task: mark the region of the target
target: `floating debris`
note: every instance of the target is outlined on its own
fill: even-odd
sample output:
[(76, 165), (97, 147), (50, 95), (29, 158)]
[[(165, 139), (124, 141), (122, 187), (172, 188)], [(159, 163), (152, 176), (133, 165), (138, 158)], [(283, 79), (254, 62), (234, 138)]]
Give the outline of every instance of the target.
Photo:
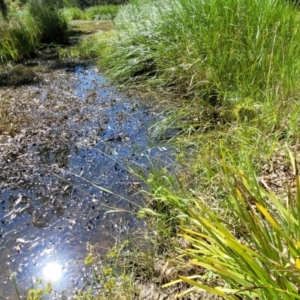
[[(83, 280), (73, 280), (69, 278), (83, 278), (82, 263), (86, 254), (86, 244), (90, 243), (96, 246), (98, 252), (104, 252), (115, 243), (115, 238), (124, 234), (129, 235), (132, 230), (144, 227), (144, 222), (135, 218), (135, 211), (143, 204), (141, 196), (138, 192), (142, 187), (142, 183), (136, 180), (126, 167), (127, 163), (147, 169), (148, 157), (149, 141), (146, 133), (149, 122), (153, 120), (156, 114), (150, 108), (132, 101), (108, 84), (103, 76), (91, 65), (61, 62), (47, 62), (43, 61), (28, 67), (15, 70), (28, 70), (28, 80), (35, 75), (40, 81), (31, 81), (25, 86), (17, 84), (14, 88), (6, 87), (0, 88), (0, 116), (10, 116), (1, 120), (0, 129), (0, 209), (0, 267), (2, 271), (0, 275), (0, 293), (6, 297), (12, 295), (14, 291), (8, 280), (10, 270), (16, 271), (16, 280), (21, 288), (30, 288), (32, 278), (42, 278), (46, 274), (50, 276), (50, 263), (55, 262), (56, 266), (64, 266), (61, 279), (54, 284), (55, 291), (72, 290), (83, 285)], [(151, 154), (164, 153), (166, 149), (152, 148)], [(114, 214), (106, 211), (117, 211)], [(11, 249), (16, 250), (12, 255)]]

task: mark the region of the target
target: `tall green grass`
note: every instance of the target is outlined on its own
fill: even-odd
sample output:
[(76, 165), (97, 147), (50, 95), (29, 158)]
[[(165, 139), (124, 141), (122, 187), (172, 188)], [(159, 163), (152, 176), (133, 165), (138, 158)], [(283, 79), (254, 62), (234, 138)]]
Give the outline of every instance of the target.
[(38, 29), (35, 24), (33, 20), (29, 15), (23, 14), (22, 19), (17, 17), (9, 22), (1, 22), (0, 35), (0, 61), (3, 62), (9, 60), (15, 60), (17, 61), (31, 54), (37, 46), (39, 42), (39, 36)]
[(54, 42), (63, 43), (68, 43), (69, 34), (68, 33), (68, 25), (66, 19), (53, 7), (43, 5), (33, 0), (28, 4), (28, 8), (21, 11), (14, 11), (10, 13), (8, 21), (6, 22), (0, 20), (0, 63), (9, 60), (13, 60), (18, 61), (25, 57), (27, 57), (33, 53), (40, 43), (50, 43)]
[(214, 149), (218, 149), (218, 139), (222, 141), (243, 168), (243, 157), (239, 153), (246, 153), (253, 156), (253, 167), (259, 170), (261, 161), (265, 163), (279, 141), (291, 141), (299, 135), (299, 92), (300, 50), (299, 46), (300, 32), (299, 13), (295, 6), (288, 3), (284, 0), (263, 0), (259, 1), (241, 0), (205, 0), (201, 1), (189, 0), (139, 0), (121, 8), (115, 20), (119, 36), (112, 47), (107, 58), (102, 59), (101, 63), (106, 65), (109, 76), (120, 82), (147, 84), (162, 91), (169, 99), (170, 110), (166, 117), (152, 128), (153, 137), (162, 138), (170, 129), (184, 137), (179, 140), (182, 151), (188, 151), (190, 159), (194, 159), (199, 164), (206, 164), (200, 157), (206, 157), (209, 152), (210, 162), (218, 169), (218, 155), (214, 156)]
[[(293, 194), (289, 188), (287, 201), (257, 180), (262, 168), (269, 164), (273, 153), (281, 153), (285, 143), (294, 144), (298, 139), (300, 126), (299, 93), (300, 50), (299, 45), (300, 32), (299, 13), (295, 6), (284, 0), (164, 0), (139, 0), (121, 8), (115, 20), (119, 35), (103, 63), (107, 66), (108, 73), (115, 81), (153, 86), (168, 97), (168, 111), (164, 118), (150, 129), (155, 138), (164, 138), (168, 132), (177, 134), (170, 141), (175, 141), (179, 151), (177, 158), (183, 168), (175, 175), (153, 173), (146, 181), (152, 189), (152, 213), (161, 223), (171, 227), (170, 232), (182, 231), (182, 236), (189, 241), (191, 248), (179, 251), (183, 256), (188, 257), (200, 272), (180, 279), (192, 285), (191, 291), (204, 290), (229, 299), (298, 299), (299, 279), (299, 175), (294, 163), (296, 193)], [(147, 208), (141, 214), (151, 213), (151, 209)]]
[[(223, 106), (229, 108), (230, 113), (222, 112), (222, 118), (250, 120), (253, 114), (262, 115), (263, 123), (273, 122), (272, 127), (277, 125), (278, 117), (268, 117), (270, 110), (284, 109), (288, 106), (281, 107), (286, 100), (294, 107), (293, 101), (299, 92), (298, 86), (300, 49), (298, 41), (300, 36), (298, 13), (294, 6), (283, 0), (246, 1), (238, 0), (209, 0), (197, 1), (193, 0), (155, 1), (143, 0), (145, 1), (134, 1), (130, 4), (121, 8), (115, 21), (121, 37), (116, 43), (114, 50), (106, 62), (110, 76), (116, 80), (123, 82), (136, 82), (147, 80), (148, 84), (181, 94), (190, 99), (204, 99), (210, 105), (216, 107)], [(288, 109), (287, 114), (292, 113)]]
[[(166, 170), (152, 170), (150, 177), (144, 179), (151, 188), (152, 192), (151, 208), (142, 209), (140, 215), (151, 214), (156, 220), (159, 235), (166, 234), (167, 230), (179, 233), (187, 241), (188, 246), (183, 249), (178, 247), (178, 259), (186, 269), (191, 270), (194, 265), (194, 272), (164, 285), (166, 287), (183, 282), (188, 283), (191, 287), (185, 291), (181, 292), (179, 296), (204, 291), (226, 299), (263, 299), (300, 299), (299, 291), (300, 253), (300, 225), (299, 221), (300, 205), (300, 177), (296, 159), (290, 151), (285, 152), (287, 162), (290, 157), (292, 167), (285, 166), (289, 174), (286, 186), (286, 193), (271, 191), (272, 184), (258, 178), (258, 174), (251, 168), (251, 158), (244, 152), (244, 166), (247, 172), (237, 168), (235, 158), (231, 156), (231, 150), (220, 145), (219, 152), (222, 172), (221, 181), (217, 186), (220, 190), (208, 194), (202, 189), (189, 185), (183, 186), (187, 181), (185, 175), (192, 181), (194, 173), (186, 174), (182, 171), (175, 175), (168, 174)], [(210, 169), (205, 166), (198, 166), (202, 169)], [(212, 185), (215, 178), (211, 177)]]
[(61, 12), (64, 17), (68, 20), (83, 20), (87, 19), (87, 17), (84, 11), (81, 9), (77, 7), (66, 7), (62, 9), (61, 8)]
[(28, 8), (29, 12), (34, 19), (40, 32), (40, 41), (43, 43), (48, 43), (55, 42), (64, 44), (68, 43), (69, 39), (68, 26), (67, 20), (59, 10), (54, 6), (48, 3), (40, 1), (32, 0), (28, 3)]
[[(223, 164), (225, 176), (223, 182), (227, 191), (224, 200), (230, 209), (230, 213), (225, 214), (221, 207), (194, 191), (190, 191), (184, 199), (173, 195), (172, 189), (168, 191), (168, 196), (164, 195), (163, 189), (157, 190), (156, 200), (161, 197), (167, 204), (177, 208), (178, 218), (190, 220), (188, 224), (181, 227), (182, 235), (190, 244), (188, 248), (179, 252), (190, 259), (190, 263), (206, 271), (183, 277), (166, 285), (167, 286), (183, 281), (194, 287), (186, 292), (201, 290), (229, 299), (299, 299), (299, 273), (300, 269), (299, 248), (299, 219), (300, 179), (296, 161), (291, 154), (294, 175), (293, 173), (287, 186), (287, 195), (286, 200), (275, 195), (266, 183), (259, 183), (253, 171), (247, 174), (224, 161), (228, 159), (228, 153), (223, 152)], [(172, 199), (181, 200), (181, 204), (188, 203), (183, 208)]]
[(83, 10), (77, 7), (67, 7), (62, 9), (61, 11), (64, 16), (69, 20), (96, 20), (113, 19), (116, 15), (120, 7), (119, 5), (107, 4), (105, 5), (92, 6)]
[[(176, 85), (177, 89), (187, 92), (213, 89), (220, 94), (222, 99), (236, 101), (244, 97), (257, 97), (261, 100), (270, 94), (278, 94), (278, 88), (285, 93), (293, 92), (297, 80), (299, 61), (295, 54), (299, 52), (298, 40), (299, 36), (298, 12), (295, 8), (284, 1), (274, 0), (250, 1), (232, 0), (226, 1), (222, 0), (202, 1), (187, 0), (159, 1), (138, 1), (121, 9), (115, 22), (121, 29), (125, 29), (124, 38), (118, 46), (120, 50), (112, 57), (119, 58), (120, 62), (111, 73), (113, 77), (117, 68), (121, 69), (126, 63), (126, 69), (132, 67), (133, 72), (129, 73), (125, 71), (115, 76), (121, 80), (128, 80), (133, 78), (136, 73), (134, 64), (129, 60), (130, 66), (127, 65), (126, 57), (139, 59), (147, 53), (151, 57), (153, 72), (163, 78), (164, 85)], [(132, 53), (132, 48), (126, 49), (130, 45), (135, 46), (136, 50)]]
[(86, 13), (89, 19), (95, 20), (106, 19), (113, 19), (116, 15), (118, 11), (120, 6), (111, 4), (106, 4), (108, 5), (103, 5), (93, 6), (86, 9), (85, 10)]

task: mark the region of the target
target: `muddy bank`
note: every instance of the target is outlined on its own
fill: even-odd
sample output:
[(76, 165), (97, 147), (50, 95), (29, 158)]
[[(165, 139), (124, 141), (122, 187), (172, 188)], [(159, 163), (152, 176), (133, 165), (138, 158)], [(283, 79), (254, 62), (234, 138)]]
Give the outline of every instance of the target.
[[(91, 63), (46, 60), (42, 61), (29, 61), (24, 67), (33, 75), (31, 82), (23, 82), (18, 85), (5, 84), (0, 89), (0, 115), (1, 119), (0, 134), (0, 259), (0, 294), (6, 297), (12, 297), (15, 293), (10, 278), (13, 273), (21, 292), (31, 287), (33, 278), (51, 279), (51, 264), (56, 266), (54, 273), (62, 273), (53, 282), (54, 289), (59, 292), (68, 290), (67, 294), (86, 285), (86, 269), (83, 262), (87, 252), (87, 244), (95, 245), (99, 253), (103, 253), (119, 239), (125, 236), (129, 237), (133, 234), (143, 237), (144, 222), (137, 219), (135, 213), (143, 203), (142, 197), (138, 192), (142, 185), (128, 170), (128, 165), (136, 165), (145, 169), (149, 168), (147, 156), (165, 161), (168, 155), (166, 149), (150, 145), (147, 135), (147, 128), (157, 115), (142, 99), (135, 99), (111, 86)], [(115, 208), (119, 211), (107, 213)]]

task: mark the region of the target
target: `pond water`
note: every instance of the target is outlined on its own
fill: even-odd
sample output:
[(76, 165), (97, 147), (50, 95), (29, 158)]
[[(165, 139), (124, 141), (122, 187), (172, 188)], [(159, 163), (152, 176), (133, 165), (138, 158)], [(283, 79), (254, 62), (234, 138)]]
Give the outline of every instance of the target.
[(144, 221), (137, 219), (135, 214), (143, 203), (142, 196), (138, 192), (143, 185), (128, 170), (128, 165), (138, 166), (147, 170), (148, 158), (164, 161), (170, 155), (164, 147), (151, 146), (147, 136), (147, 128), (157, 115), (145, 102), (125, 95), (109, 84), (93, 65), (73, 63), (54, 62), (40, 64), (30, 67), (36, 77), (32, 84), (15, 87), (0, 87), (0, 114), (3, 120), (11, 120), (0, 133), (0, 295), (12, 299), (17, 295), (12, 282), (14, 278), (21, 294), (29, 288), (37, 278), (52, 281), (54, 289), (58, 292), (67, 291), (66, 295), (71, 294), (75, 289), (84, 287), (86, 270), (84, 259), (88, 252), (88, 244), (94, 245), (99, 253), (105, 253), (119, 238), (140, 232), (141, 236), (145, 227)]

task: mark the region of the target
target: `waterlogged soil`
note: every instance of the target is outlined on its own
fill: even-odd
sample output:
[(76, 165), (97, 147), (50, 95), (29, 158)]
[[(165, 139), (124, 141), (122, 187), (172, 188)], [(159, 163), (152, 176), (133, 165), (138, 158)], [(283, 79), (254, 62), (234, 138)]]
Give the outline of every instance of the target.
[(121, 92), (113, 86), (109, 84), (94, 65), (86, 62), (52, 60), (53, 56), (50, 60), (35, 59), (17, 67), (18, 74), (25, 74), (24, 80), (19, 81), (13, 66), (7, 66), (1, 70), (0, 87), (0, 268), (0, 295), (13, 299), (17, 293), (12, 281), (16, 282), (20, 294), (29, 289), (37, 278), (51, 280), (55, 291), (69, 295), (89, 283), (85, 276), (89, 269), (83, 264), (90, 244), (99, 253), (105, 253), (118, 240), (133, 236), (142, 238), (145, 225), (135, 214), (144, 203), (140, 190), (143, 184), (127, 170), (129, 165), (147, 170), (149, 163), (148, 158), (164, 160), (169, 154), (164, 147), (151, 146), (147, 134), (147, 128), (157, 115), (145, 99), (136, 99), (133, 94)]

